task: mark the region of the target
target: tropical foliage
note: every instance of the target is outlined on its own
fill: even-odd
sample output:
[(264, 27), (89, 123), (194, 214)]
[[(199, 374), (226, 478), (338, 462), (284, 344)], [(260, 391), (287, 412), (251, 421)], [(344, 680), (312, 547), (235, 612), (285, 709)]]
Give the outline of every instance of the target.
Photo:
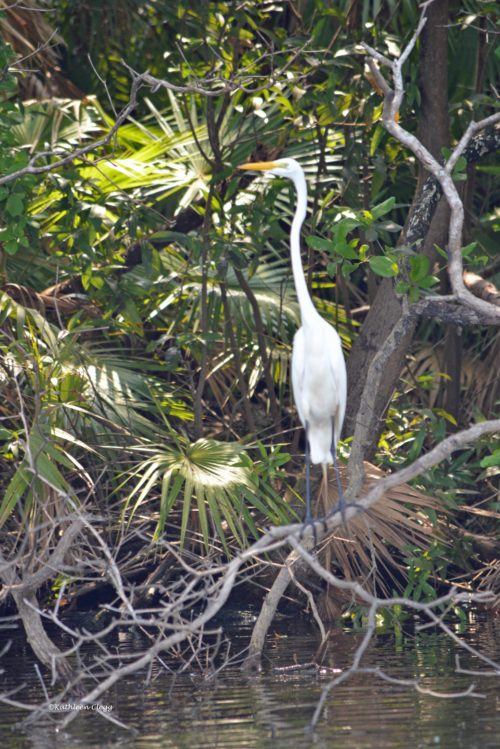
[[(3, 292), (0, 301), (1, 474), (0, 523), (2, 528), (42, 528), (49, 509), (57, 518), (78, 506), (109, 514), (116, 526), (146, 525), (153, 541), (162, 534), (202, 554), (212, 547), (229, 556), (264, 526), (297, 518), (301, 451), (289, 385), (289, 357), (298, 314), (288, 256), (287, 234), (294, 200), (288, 184), (239, 177), (234, 168), (251, 156), (291, 156), (302, 162), (311, 187), (303, 253), (316, 306), (339, 330), (347, 355), (380, 279), (409, 271), (397, 290), (414, 301), (442, 280), (446, 252), (434, 263), (396, 243), (415, 189), (418, 166), (380, 127), (381, 98), (366, 79), (358, 42), (364, 38), (394, 56), (414, 27), (418, 9), (415, 3), (327, 2), (115, 2), (53, 2), (48, 13), (30, 14), (31, 2), (21, 9), (33, 21), (23, 45), (33, 49), (47, 38), (47, 24), (58, 30), (56, 51), (18, 65), (20, 29), (7, 5), (0, 18), (6, 40), (0, 52), (2, 69), (11, 71), (0, 81), (0, 173), (4, 177), (33, 162), (33, 173), (0, 185), (0, 268)], [(499, 345), (491, 331), (465, 330), (460, 412), (450, 413), (446, 403), (446, 358), (440, 325), (429, 321), (421, 327), (389, 409), (376, 460), (385, 468), (405, 464), (455, 426), (493, 413), (499, 384), (491, 375)], [(457, 137), (470, 117), (488, 113), (499, 60), (486, 34), (499, 18), (496, 4), (468, 0), (458, 4), (450, 37), (450, 132)], [(424, 478), (423, 488), (455, 510), (480, 498), (485, 510), (498, 518), (499, 505), (490, 483), (500, 467), (490, 444), (481, 444)], [(469, 200), (469, 244), (464, 250), (469, 270), (495, 273), (498, 221), (497, 164), (486, 160), (478, 167)], [(178, 90), (143, 89), (133, 112), (108, 142), (53, 169), (47, 168), (81, 146), (102, 140), (111, 131), (131, 89), (130, 68), (165, 80)], [(406, 68), (407, 89), (402, 117), (410, 130), (417, 126), (420, 98), (417, 52)], [(47, 86), (44, 98), (25, 100), (35, 82)], [(397, 545), (393, 530), (385, 543)], [(425, 547), (426, 529), (416, 539)], [(456, 177), (466, 178), (465, 163)]]

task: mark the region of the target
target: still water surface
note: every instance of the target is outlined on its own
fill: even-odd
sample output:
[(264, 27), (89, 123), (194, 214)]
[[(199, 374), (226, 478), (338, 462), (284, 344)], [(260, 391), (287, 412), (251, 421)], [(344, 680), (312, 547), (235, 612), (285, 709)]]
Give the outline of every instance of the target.
[[(98, 747), (142, 749), (271, 749), (301, 749), (308, 746), (329, 749), (417, 749), (436, 746), (441, 749), (500, 749), (500, 678), (485, 673), (491, 670), (473, 656), (461, 650), (442, 634), (427, 632), (408, 636), (400, 643), (392, 634), (376, 635), (361, 665), (382, 668), (389, 676), (407, 679), (420, 679), (422, 687), (440, 692), (464, 691), (473, 681), (482, 697), (440, 699), (363, 674), (355, 675), (334, 689), (328, 696), (325, 711), (313, 735), (306, 731), (321, 691), (333, 676), (305, 671), (281, 672), (277, 668), (310, 661), (318, 645), (316, 630), (308, 622), (293, 619), (281, 621), (268, 643), (263, 674), (245, 677), (236, 666), (225, 669), (214, 680), (206, 681), (195, 671), (173, 676), (158, 668), (147, 685), (139, 675), (122, 682), (101, 701), (112, 706), (113, 715), (138, 732), (132, 735), (116, 727), (93, 712), (80, 716), (63, 735), (56, 735), (50, 722), (26, 727), (23, 733), (11, 726), (25, 715), (13, 707), (0, 705), (0, 748), (5, 749), (94, 749)], [(17, 641), (1, 662), (4, 672), (1, 677), (2, 692), (24, 682), (27, 686), (20, 695), (27, 701), (40, 700), (40, 690), (28, 649)], [(338, 629), (332, 634), (324, 663), (331, 669), (347, 669), (363, 635)], [(500, 656), (500, 620), (492, 618), (472, 627), (466, 639), (491, 658)], [(234, 651), (242, 650), (250, 634), (252, 621), (244, 618), (228, 627)], [(459, 653), (461, 667), (484, 673), (474, 676), (455, 673), (455, 656)], [(132, 640), (123, 642), (123, 647), (133, 647)], [(2, 640), (16, 636), (3, 632)]]

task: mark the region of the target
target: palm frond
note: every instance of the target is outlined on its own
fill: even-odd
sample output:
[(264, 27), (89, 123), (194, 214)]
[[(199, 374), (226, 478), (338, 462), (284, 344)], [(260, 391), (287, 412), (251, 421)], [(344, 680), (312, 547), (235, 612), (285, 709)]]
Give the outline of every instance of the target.
[(29, 147), (30, 151), (56, 149), (78, 145), (101, 131), (102, 123), (98, 110), (94, 105), (91, 97), (84, 102), (80, 100), (62, 99), (52, 99), (40, 102), (28, 102), (23, 105), (23, 116), (19, 123), (11, 129), (18, 146)]
[[(438, 539), (445, 545), (445, 537), (430, 519), (445, 511), (440, 501), (407, 484), (392, 489), (373, 507), (367, 513), (360, 513), (348, 523), (347, 528), (338, 529), (324, 541), (321, 552), (326, 568), (338, 567), (345, 578), (378, 587), (386, 594), (401, 586), (406, 577), (406, 570), (401, 560), (407, 558), (412, 548), (428, 549)], [(332, 469), (329, 474), (327, 501), (322, 483), (318, 485), (317, 494), (318, 515), (327, 513), (338, 504), (338, 491)], [(385, 476), (381, 469), (365, 461), (366, 476), (362, 491), (366, 493), (373, 484)], [(336, 595), (328, 590), (324, 602), (324, 612), (338, 612), (337, 602), (327, 600), (330, 595)], [(347, 468), (343, 465), (339, 465), (342, 487), (347, 488)]]
[(241, 444), (220, 442), (213, 439), (200, 439), (192, 444), (178, 438), (176, 444), (164, 445), (143, 445), (133, 448), (133, 452), (147, 456), (142, 460), (125, 476), (122, 486), (133, 484), (124, 501), (123, 519), (129, 524), (144, 503), (157, 505), (155, 539), (168, 530), (169, 524), (180, 523), (180, 545), (185, 545), (187, 535), (200, 533), (206, 550), (215, 541), (220, 542), (226, 553), (230, 553), (229, 538), (242, 548), (248, 541), (249, 536), (255, 538), (258, 534), (256, 512), (274, 521), (282, 522), (290, 517), (285, 505), (270, 491), (257, 484), (252, 463)]

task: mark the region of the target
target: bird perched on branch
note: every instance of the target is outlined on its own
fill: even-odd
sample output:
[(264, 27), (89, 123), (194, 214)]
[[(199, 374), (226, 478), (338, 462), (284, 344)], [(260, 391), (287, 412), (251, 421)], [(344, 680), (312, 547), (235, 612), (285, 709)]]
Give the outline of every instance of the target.
[(308, 290), (301, 259), (300, 242), (300, 231), (307, 212), (307, 187), (304, 172), (296, 159), (284, 158), (275, 161), (246, 163), (238, 167), (243, 170), (265, 171), (273, 175), (287, 178), (293, 182), (297, 193), (297, 203), (290, 234), (291, 258), (294, 282), (299, 303), (302, 324), (294, 338), (292, 356), (292, 387), (299, 418), (305, 430), (306, 440), (306, 510), (305, 523), (310, 523), (312, 519), (311, 506), (310, 463), (322, 465), (324, 490), (327, 491), (327, 466), (333, 462), (339, 491), (339, 508), (344, 518), (345, 502), (337, 464), (336, 449), (343, 423), (346, 408), (347, 384), (346, 368), (339, 335), (335, 329), (321, 317), (314, 305)]

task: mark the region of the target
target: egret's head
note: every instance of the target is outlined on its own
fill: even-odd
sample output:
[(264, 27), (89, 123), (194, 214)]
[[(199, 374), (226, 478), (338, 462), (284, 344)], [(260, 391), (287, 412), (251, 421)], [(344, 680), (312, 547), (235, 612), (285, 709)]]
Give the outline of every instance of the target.
[(248, 162), (237, 167), (242, 170), (262, 171), (266, 171), (271, 174), (292, 179), (298, 175), (303, 173), (300, 165), (295, 159), (287, 158), (266, 162)]

